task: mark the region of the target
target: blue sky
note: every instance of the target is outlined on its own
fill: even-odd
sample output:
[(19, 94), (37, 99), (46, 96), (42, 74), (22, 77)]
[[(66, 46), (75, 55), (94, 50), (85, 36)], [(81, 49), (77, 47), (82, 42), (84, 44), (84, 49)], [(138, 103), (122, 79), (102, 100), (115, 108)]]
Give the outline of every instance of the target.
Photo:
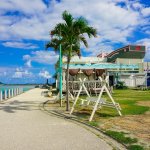
[(90, 25), (96, 28), (98, 32), (98, 38), (87, 39), (90, 47), (86, 50), (83, 46), (81, 47), (82, 55), (87, 56), (95, 56), (102, 51), (109, 52), (123, 46), (130, 44), (141, 44), (146, 46), (147, 50), (145, 58), (145, 62), (150, 60), (150, 1), (148, 0), (85, 0), (87, 1), (79, 0), (7, 0), (1, 0), (0, 3), (0, 81), (6, 83), (38, 83), (45, 82), (45, 78), (50, 78), (55, 72), (54, 65), (58, 58), (58, 54), (54, 53), (53, 50), (45, 51), (44, 48), (45, 43), (50, 40), (49, 31), (52, 30), (56, 23), (62, 22), (61, 15), (64, 10), (68, 10), (75, 18), (81, 16), (85, 17), (88, 21)]

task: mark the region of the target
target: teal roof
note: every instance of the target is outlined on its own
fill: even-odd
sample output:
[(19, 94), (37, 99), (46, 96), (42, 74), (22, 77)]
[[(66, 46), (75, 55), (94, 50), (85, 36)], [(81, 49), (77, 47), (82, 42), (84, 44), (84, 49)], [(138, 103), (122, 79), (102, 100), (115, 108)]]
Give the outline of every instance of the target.
[[(139, 66), (137, 65), (132, 64), (132, 65), (119, 64), (105, 63), (101, 63), (99, 64), (71, 64), (69, 65), (69, 69), (139, 69)], [(66, 69), (67, 67), (67, 65), (63, 65), (63, 68)]]

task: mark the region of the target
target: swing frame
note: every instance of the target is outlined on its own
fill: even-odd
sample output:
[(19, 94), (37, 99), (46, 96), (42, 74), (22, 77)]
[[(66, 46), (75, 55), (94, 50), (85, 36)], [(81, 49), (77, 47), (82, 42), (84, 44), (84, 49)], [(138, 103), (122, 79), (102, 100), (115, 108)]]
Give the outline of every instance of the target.
[[(122, 114), (120, 110), (121, 110), (121, 108), (119, 104), (120, 103), (116, 103), (113, 98), (110, 92), (107, 87), (109, 75), (108, 77), (107, 75), (105, 79), (101, 79), (103, 78), (99, 77), (100, 82), (102, 82), (102, 87), (100, 91), (99, 95), (96, 101), (95, 102), (94, 100), (95, 104), (90, 117), (89, 120), (90, 121), (92, 121), (93, 118), (95, 113), (99, 106), (101, 108), (103, 106), (114, 108), (115, 108), (120, 116), (122, 116)], [(81, 83), (81, 85), (79, 91), (77, 95), (77, 97), (76, 97), (70, 112), (70, 116), (73, 113), (74, 109), (75, 106), (79, 98), (80, 94), (83, 88), (88, 96), (88, 99), (84, 100), (82, 98), (82, 103), (83, 105), (83, 101), (87, 101), (87, 105), (89, 105), (92, 100), (93, 103), (92, 98), (86, 88), (84, 84), (84, 83), (86, 79), (85, 77), (82, 81), (81, 78), (79, 78), (79, 80)], [(105, 90), (106, 92), (109, 97), (111, 101), (112, 102), (104, 102), (103, 98), (102, 100), (102, 95)]]

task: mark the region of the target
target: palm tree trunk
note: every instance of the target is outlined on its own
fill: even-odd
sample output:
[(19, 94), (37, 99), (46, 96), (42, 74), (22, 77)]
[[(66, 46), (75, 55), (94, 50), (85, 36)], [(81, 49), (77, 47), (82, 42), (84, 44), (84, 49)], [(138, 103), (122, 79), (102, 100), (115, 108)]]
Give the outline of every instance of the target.
[(66, 111), (69, 111), (70, 107), (69, 106), (69, 67), (70, 61), (70, 57), (67, 57), (67, 67), (66, 80)]

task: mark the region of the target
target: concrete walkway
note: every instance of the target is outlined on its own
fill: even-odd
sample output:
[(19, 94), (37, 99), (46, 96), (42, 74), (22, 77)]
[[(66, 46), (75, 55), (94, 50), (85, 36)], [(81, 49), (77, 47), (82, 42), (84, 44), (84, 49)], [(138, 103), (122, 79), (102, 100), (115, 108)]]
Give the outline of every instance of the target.
[(111, 150), (112, 148), (102, 140), (95, 135), (83, 128), (77, 125), (62, 119), (56, 118), (48, 115), (39, 110), (39, 104), (47, 100), (41, 94), (41, 89), (33, 89), (14, 98), (10, 99), (5, 103), (0, 105), (0, 150)]

